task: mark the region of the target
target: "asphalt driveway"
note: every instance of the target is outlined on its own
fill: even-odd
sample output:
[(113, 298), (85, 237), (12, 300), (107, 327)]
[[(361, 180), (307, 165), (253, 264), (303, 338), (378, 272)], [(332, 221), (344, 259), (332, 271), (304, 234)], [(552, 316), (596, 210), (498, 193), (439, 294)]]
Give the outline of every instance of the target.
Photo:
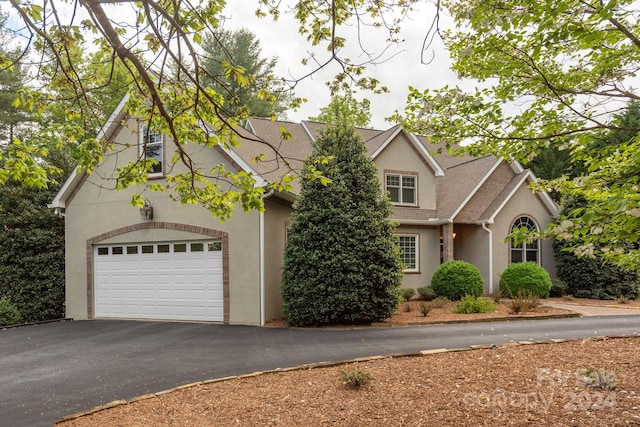
[(338, 329), (275, 329), (207, 324), (105, 320), (64, 322), (0, 330), (0, 424), (14, 426), (50, 426), (63, 416), (109, 402), (167, 389), (182, 384), (203, 380), (323, 361), (336, 361), (368, 356), (415, 352), (435, 348), (457, 348), (477, 344), (498, 344), (511, 341), (546, 341), (552, 339), (603, 336), (640, 335), (640, 316), (609, 316), (561, 319), (386, 328)]

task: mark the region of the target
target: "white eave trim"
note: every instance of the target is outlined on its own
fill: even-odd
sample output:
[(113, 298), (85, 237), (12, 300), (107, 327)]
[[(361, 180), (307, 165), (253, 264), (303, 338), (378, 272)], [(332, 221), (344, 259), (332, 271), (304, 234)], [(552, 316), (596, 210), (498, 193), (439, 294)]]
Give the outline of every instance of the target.
[(418, 147), (418, 148), (423, 154), (426, 159), (433, 167), (435, 172), (435, 176), (444, 176), (444, 171), (431, 154), (428, 150), (416, 135), (412, 133), (409, 133), (410, 136)]
[(304, 130), (307, 134), (311, 141), (315, 143), (316, 141), (316, 140), (313, 135), (309, 128), (307, 127), (306, 122), (307, 121), (301, 121), (301, 125)]
[(246, 172), (250, 174), (256, 181), (256, 187), (264, 187), (270, 183), (266, 180), (258, 173), (240, 156), (234, 151), (226, 147), (221, 143), (217, 145), (230, 157)]
[[(494, 223), (496, 217), (502, 210), (515, 194), (526, 181), (532, 182), (536, 179), (534, 174), (528, 169), (524, 175), (517, 184), (502, 202), (494, 212), (485, 222)], [(534, 195), (540, 195), (543, 202), (552, 213), (553, 215), (557, 215), (559, 211), (557, 206), (546, 192), (542, 191), (537, 193), (534, 193)]]
[[(406, 132), (410, 140), (422, 155), (427, 162), (434, 169), (435, 176), (444, 176), (444, 171), (431, 155), (430, 153), (415, 134)], [(404, 132), (402, 128), (399, 125), (394, 132), (380, 145), (376, 151), (372, 153), (371, 158), (374, 161), (380, 153), (395, 139), (398, 134)]]
[(397, 223), (401, 225), (405, 224), (408, 225), (440, 225), (449, 223), (450, 222), (446, 219), (435, 218), (424, 220), (410, 219), (406, 219), (390, 218), (390, 221)]
[(68, 195), (72, 190), (75, 186), (76, 181), (79, 181), (80, 175), (79, 170), (77, 167), (70, 175), (64, 183), (50, 204), (46, 206), (51, 209), (58, 208), (66, 208), (66, 199)]
[(374, 160), (389, 144), (402, 130), (400, 126), (398, 126), (395, 131), (391, 134), (371, 156), (371, 159)]
[[(76, 168), (69, 176), (52, 201), (48, 206), (48, 208), (66, 208), (66, 200), (70, 193), (74, 190), (77, 183), (79, 182), (83, 175), (79, 168)], [(106, 122), (100, 129), (96, 137), (97, 141), (105, 137), (112, 127), (119, 120), (123, 110), (130, 97), (127, 93), (120, 101)]]
[(235, 163), (239, 165), (241, 169), (250, 174), (256, 181), (255, 187), (265, 187), (270, 183), (266, 180), (258, 173), (239, 155), (235, 151), (230, 148), (227, 148), (220, 140), (218, 136), (216, 131), (208, 124), (200, 121), (199, 125), (205, 128), (206, 132), (211, 132), (216, 138), (220, 142), (216, 145), (227, 154)]
[(474, 188), (467, 196), (463, 201), (453, 213), (449, 219), (450, 222), (454, 222), (455, 217), (456, 217), (471, 199), (484, 184), (487, 180), (500, 165), (503, 161), (502, 159), (498, 159), (494, 165), (491, 168), (482, 178)]

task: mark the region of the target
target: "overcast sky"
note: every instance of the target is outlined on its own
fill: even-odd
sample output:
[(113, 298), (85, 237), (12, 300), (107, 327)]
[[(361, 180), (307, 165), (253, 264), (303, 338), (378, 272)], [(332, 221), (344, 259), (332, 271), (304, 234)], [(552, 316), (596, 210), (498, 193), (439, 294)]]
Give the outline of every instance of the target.
[[(378, 78), (391, 92), (387, 94), (376, 95), (371, 92), (358, 92), (357, 99), (367, 98), (371, 101), (372, 127), (384, 129), (391, 126), (385, 119), (397, 110), (403, 111), (409, 86), (420, 89), (441, 87), (447, 84), (469, 86), (470, 81), (463, 85), (449, 68), (449, 58), (441, 40), (436, 39), (426, 56), (436, 55), (430, 64), (421, 64), (422, 45), (435, 14), (435, 5), (425, 1), (403, 24), (399, 38), (405, 41), (401, 44), (389, 47), (385, 40), (387, 35), (384, 29), (368, 29), (359, 39), (354, 27), (339, 28), (339, 35), (347, 38), (346, 55), (355, 62), (366, 61), (362, 48), (375, 57), (384, 52), (383, 58), (388, 58), (376, 65), (368, 66), (368, 75)], [(262, 56), (278, 58), (276, 73), (284, 78), (298, 78), (311, 72), (312, 65), (305, 67), (301, 62), (312, 50), (310, 44), (298, 32), (298, 23), (291, 13), (286, 12), (288, 0), (283, 0), (281, 4), (282, 15), (276, 23), (270, 18), (256, 18), (255, 11), (258, 6), (258, 0), (230, 0), (224, 12), (226, 29), (246, 28), (253, 32), (261, 42)], [(296, 96), (308, 99), (301, 109), (287, 113), (288, 120), (296, 122), (318, 114), (320, 109), (330, 102), (329, 90), (325, 83), (333, 77), (338, 70), (336, 63), (327, 69), (314, 74), (298, 84), (295, 90)], [(10, 12), (10, 25), (15, 29), (21, 28), (23, 24), (8, 4), (0, 0), (2, 9)], [(63, 16), (73, 14), (72, 3), (56, 3)], [(327, 59), (326, 45), (315, 49), (315, 53), (320, 61)], [(79, 22), (84, 9), (75, 10), (75, 21)], [(442, 26), (452, 25), (445, 15), (441, 20)], [(117, 13), (124, 12), (120, 5)], [(115, 10), (106, 8), (107, 14)]]
[[(455, 75), (449, 68), (449, 58), (442, 42), (438, 39), (434, 44), (435, 58), (429, 65), (421, 64), (421, 53), (423, 41), (435, 14), (435, 5), (421, 3), (420, 8), (403, 25), (403, 30), (399, 37), (405, 42), (387, 51), (385, 56), (391, 59), (374, 66), (369, 66), (369, 73), (390, 89), (390, 94), (376, 95), (370, 92), (361, 92), (356, 95), (357, 99), (367, 98), (371, 100), (372, 126), (383, 129), (391, 126), (384, 120), (397, 109), (403, 111), (409, 86), (421, 89), (460, 84)], [(247, 28), (255, 34), (260, 41), (264, 56), (278, 58), (277, 72), (280, 76), (297, 78), (306, 74), (311, 68), (302, 66), (301, 61), (311, 51), (310, 44), (298, 32), (298, 24), (291, 14), (285, 14), (275, 23), (269, 18), (256, 18), (254, 13), (257, 2), (237, 1), (231, 0), (223, 13), (228, 19), (225, 23), (225, 29)], [(330, 100), (329, 92), (325, 83), (338, 71), (335, 65), (327, 72), (319, 72), (298, 85), (295, 92), (296, 96), (307, 98), (308, 102), (298, 111), (288, 113), (288, 120), (299, 121), (318, 114), (320, 108), (327, 105)], [(384, 29), (370, 30), (360, 40), (364, 48), (371, 53), (379, 54), (386, 45)], [(339, 35), (347, 37), (348, 43), (346, 50), (353, 61), (364, 60), (357, 36), (353, 28), (344, 28)], [(314, 50), (318, 56), (326, 59), (325, 47)], [(443, 25), (447, 25), (448, 20), (444, 19)]]

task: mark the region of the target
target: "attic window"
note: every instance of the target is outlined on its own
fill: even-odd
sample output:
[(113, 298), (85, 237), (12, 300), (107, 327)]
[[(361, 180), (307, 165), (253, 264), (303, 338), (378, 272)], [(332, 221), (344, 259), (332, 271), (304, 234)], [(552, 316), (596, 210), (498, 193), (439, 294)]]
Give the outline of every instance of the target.
[(395, 204), (408, 205), (417, 205), (417, 176), (412, 174), (403, 174), (387, 173), (385, 179), (386, 187), (386, 191), (389, 196), (391, 202)]
[(144, 155), (144, 159), (153, 159), (158, 163), (154, 163), (150, 172), (150, 176), (162, 176), (163, 172), (163, 161), (164, 139), (162, 133), (158, 133), (149, 128), (146, 124), (141, 124), (140, 129), (140, 145), (141, 155)]

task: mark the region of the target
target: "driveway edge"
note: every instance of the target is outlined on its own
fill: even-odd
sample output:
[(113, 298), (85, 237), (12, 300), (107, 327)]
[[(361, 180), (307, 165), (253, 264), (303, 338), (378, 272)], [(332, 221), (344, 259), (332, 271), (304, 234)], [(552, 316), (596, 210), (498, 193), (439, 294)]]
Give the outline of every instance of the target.
[(491, 349), (529, 345), (550, 344), (585, 340), (598, 341), (613, 339), (631, 338), (623, 335), (621, 336), (605, 336), (569, 339), (553, 339), (542, 341), (518, 341), (495, 345), (475, 345), (459, 348), (442, 348), (425, 350), (417, 352), (392, 354), (385, 356), (373, 356), (337, 361), (331, 361), (300, 365), (292, 367), (261, 371), (235, 376), (231, 376), (195, 382), (178, 386), (155, 393), (146, 394), (126, 400), (117, 400), (80, 412), (64, 416), (56, 424), (77, 419), (108, 409), (158, 397), (181, 390), (219, 382), (255, 377), (268, 374), (274, 374), (293, 371), (314, 369), (384, 359), (414, 357), (423, 357), (433, 354), (480, 350), (481, 349)]

